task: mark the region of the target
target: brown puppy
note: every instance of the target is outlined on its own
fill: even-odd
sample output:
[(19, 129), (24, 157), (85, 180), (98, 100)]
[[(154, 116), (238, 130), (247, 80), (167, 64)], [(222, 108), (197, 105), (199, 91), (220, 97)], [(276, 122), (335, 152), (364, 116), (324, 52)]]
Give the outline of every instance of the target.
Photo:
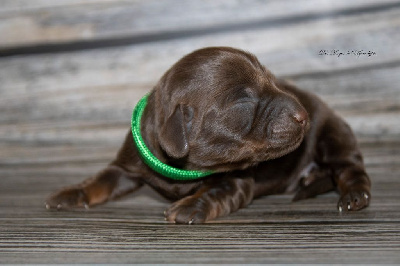
[(147, 146), (155, 156), (163, 162), (178, 168), (193, 170), (213, 170), (215, 175), (192, 181), (177, 181), (164, 177), (150, 169), (140, 158), (130, 132), (114, 161), (102, 171), (80, 184), (63, 189), (50, 196), (46, 202), (46, 207), (61, 209), (75, 207), (86, 207), (102, 203), (133, 191), (146, 183), (166, 197), (177, 201), (165, 211), (166, 220), (181, 223), (200, 223), (230, 213), (248, 205), (254, 197), (289, 192), (296, 192), (294, 200), (309, 198), (336, 189), (341, 195), (338, 205), (340, 211), (357, 210), (368, 206), (370, 198), (370, 180), (364, 169), (363, 161), (354, 136), (348, 125), (336, 115), (317, 97), (276, 78), (252, 55), (240, 50), (224, 47), (217, 47), (198, 50), (184, 57), (166, 72), (150, 94), (141, 122), (141, 133)]

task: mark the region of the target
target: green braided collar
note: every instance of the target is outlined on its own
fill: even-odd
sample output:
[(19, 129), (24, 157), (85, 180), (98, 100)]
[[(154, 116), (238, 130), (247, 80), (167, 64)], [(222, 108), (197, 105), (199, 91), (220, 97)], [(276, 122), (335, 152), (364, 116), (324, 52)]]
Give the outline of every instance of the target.
[(214, 172), (209, 171), (203, 172), (205, 171), (184, 170), (175, 168), (164, 163), (154, 156), (146, 145), (141, 135), (140, 125), (142, 115), (147, 104), (148, 97), (149, 95), (147, 94), (139, 101), (133, 111), (131, 122), (131, 126), (133, 138), (139, 154), (144, 162), (152, 169), (162, 175), (169, 178), (176, 180), (193, 180), (201, 178), (209, 175)]

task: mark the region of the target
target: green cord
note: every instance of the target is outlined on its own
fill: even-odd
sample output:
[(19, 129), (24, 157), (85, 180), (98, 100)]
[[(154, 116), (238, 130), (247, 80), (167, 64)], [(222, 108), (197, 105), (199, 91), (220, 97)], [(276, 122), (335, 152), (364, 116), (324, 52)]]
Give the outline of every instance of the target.
[(159, 159), (154, 156), (146, 145), (141, 135), (140, 124), (142, 115), (147, 104), (149, 94), (147, 94), (139, 101), (133, 111), (132, 117), (131, 124), (132, 133), (135, 144), (140, 155), (144, 162), (152, 169), (162, 175), (169, 178), (176, 180), (193, 180), (198, 179), (214, 173), (209, 171), (184, 170), (175, 168), (166, 164), (162, 163)]

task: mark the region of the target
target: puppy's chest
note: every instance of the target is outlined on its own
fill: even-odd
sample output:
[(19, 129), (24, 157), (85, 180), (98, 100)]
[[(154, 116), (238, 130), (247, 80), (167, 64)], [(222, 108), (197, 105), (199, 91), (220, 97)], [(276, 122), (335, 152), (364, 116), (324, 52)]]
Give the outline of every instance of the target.
[(261, 183), (268, 183), (275, 184), (280, 190), (284, 190), (286, 192), (293, 192), (297, 187), (301, 178), (308, 176), (311, 170), (318, 166), (310, 156), (309, 156), (301, 146), (300, 148), (289, 154), (279, 158), (260, 163), (260, 164), (255, 167), (255, 178), (256, 182)]

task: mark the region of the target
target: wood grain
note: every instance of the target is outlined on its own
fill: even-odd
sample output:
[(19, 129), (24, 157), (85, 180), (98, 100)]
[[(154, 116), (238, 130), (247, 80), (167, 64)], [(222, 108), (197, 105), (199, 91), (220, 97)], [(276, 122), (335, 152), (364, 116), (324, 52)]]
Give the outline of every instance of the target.
[(356, 14), (365, 9), (371, 11), (398, 7), (398, 2), (393, 0), (378, 1), (374, 0), (363, 1), (359, 0), (349, 3), (345, 0), (335, 1), (335, 5), (315, 0), (290, 1), (274, 1), (260, 2), (255, 0), (247, 1), (245, 5), (239, 1), (179, 1), (169, 0), (160, 5), (156, 0), (146, 1), (107, 1), (103, 0), (81, 1), (57, 1), (57, 5), (52, 1), (6, 1), (0, 9), (0, 35), (7, 37), (1, 39), (0, 46), (21, 45), (96, 39), (101, 40), (123, 36), (148, 35), (154, 33), (166, 32), (170, 33), (190, 29), (194, 31), (209, 28), (212, 32), (215, 27), (224, 29), (228, 25), (237, 25), (233, 28), (250, 23), (251, 28), (262, 23), (266, 27), (273, 24), (281, 23), (286, 20), (298, 22), (304, 20), (325, 17), (331, 17), (349, 13)]
[[(400, 219), (400, 204), (398, 174), (400, 162), (398, 156), (389, 162), (381, 155), (398, 153), (400, 149), (399, 145), (375, 146), (362, 146), (367, 159), (367, 167), (373, 181), (373, 201), (369, 208), (359, 212), (340, 215), (335, 208), (338, 197), (334, 192), (309, 200), (291, 203), (291, 195), (274, 196), (257, 199), (247, 208), (207, 224), (195, 226), (182, 226), (165, 223), (162, 213), (169, 203), (146, 187), (133, 195), (117, 201), (85, 211), (81, 210), (66, 212), (47, 212), (43, 205), (43, 196), (56, 188), (81, 179), (82, 169), (89, 172), (99, 166), (80, 162), (71, 163), (59, 168), (35, 165), (17, 169), (13, 172), (2, 171), (2, 185), (0, 189), (0, 224), (0, 251), (2, 262), (13, 263), (27, 262), (34, 263), (216, 263), (356, 263), (398, 263), (400, 259), (398, 254), (400, 247), (399, 227)], [(48, 171), (55, 176), (50, 179)], [(23, 175), (30, 178), (22, 180)]]
[[(101, 49), (93, 51), (26, 57), (4, 58), (0, 60), (1, 97), (0, 102), (0, 111), (8, 115), (0, 117), (0, 122), (4, 128), (2, 139), (15, 142), (30, 138), (46, 141), (53, 141), (57, 138), (64, 142), (79, 141), (80, 137), (84, 138), (90, 130), (84, 129), (83, 124), (92, 128), (111, 127), (116, 126), (118, 130), (110, 130), (117, 133), (107, 138), (103, 132), (92, 130), (103, 141), (109, 141), (120, 135), (134, 105), (141, 95), (150, 90), (160, 76), (177, 60), (186, 53), (203, 46), (226, 44), (227, 34), (203, 38), (194, 38), (178, 42), (165, 42), (161, 44), (138, 45), (122, 48)], [(389, 11), (378, 16), (374, 13), (366, 15), (361, 21), (357, 18), (340, 18), (331, 21), (331, 29), (335, 29), (332, 33), (326, 34), (327, 26), (318, 22), (275, 30), (269, 29), (229, 35), (229, 44), (246, 49), (255, 53), (265, 65), (278, 75), (290, 78), (301, 87), (317, 93), (349, 121), (356, 132), (366, 138), (395, 139), (399, 133), (397, 117), (400, 103), (399, 82), (400, 48), (397, 44), (400, 40), (400, 34), (391, 34), (391, 38), (387, 38), (388, 34), (400, 26), (398, 11)], [(340, 58), (333, 56), (318, 56), (319, 48), (334, 47), (343, 50), (347, 47), (362, 47), (363, 41), (378, 53), (373, 57), (344, 56)], [(266, 45), (250, 41), (255, 38), (272, 40)], [(359, 30), (359, 23), (368, 28), (368, 33)], [(312, 32), (300, 31), (306, 27), (314, 28)], [(368, 123), (373, 116), (375, 123)], [(43, 127), (43, 121), (49, 125)], [(332, 37), (335, 41), (333, 47)], [(22, 122), (23, 128), (19, 127)]]

